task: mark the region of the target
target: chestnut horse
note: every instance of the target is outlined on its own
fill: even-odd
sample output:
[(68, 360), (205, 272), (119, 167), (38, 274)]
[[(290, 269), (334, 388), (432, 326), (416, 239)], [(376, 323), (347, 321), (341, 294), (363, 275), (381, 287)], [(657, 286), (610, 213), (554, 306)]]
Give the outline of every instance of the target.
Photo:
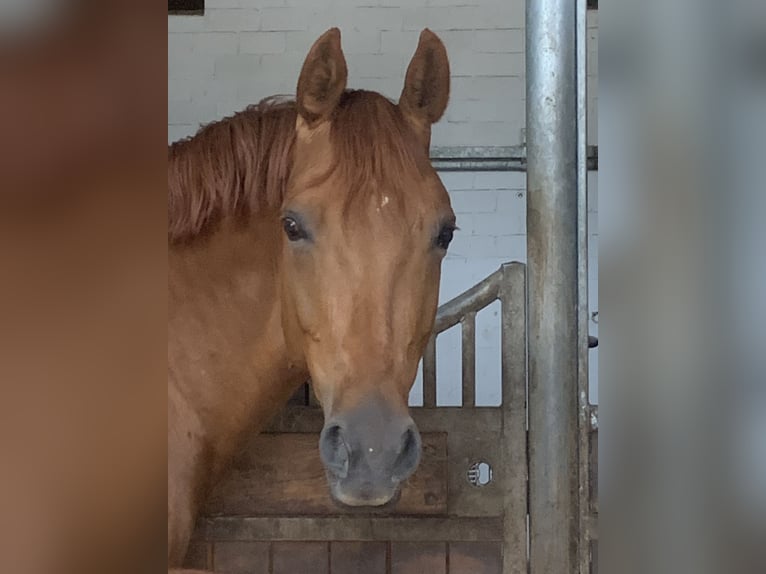
[(398, 105), (374, 92), (346, 90), (347, 69), (337, 28), (323, 34), (310, 49), (299, 76), (295, 101), (269, 100), (201, 129), (193, 138), (173, 144), (169, 149), (168, 454), (168, 561), (171, 568), (181, 564), (202, 502), (248, 434), (260, 431), (310, 376), (326, 420), (318, 445), (333, 499), (348, 506), (378, 506), (391, 502), (420, 461), (420, 436), (408, 412), (408, 397), (422, 353), (432, 331), (438, 299), (441, 263), (456, 225), (447, 193), (429, 160), (431, 125), (442, 117), (449, 97), (449, 65), (444, 45), (434, 33), (424, 29), (407, 73)]

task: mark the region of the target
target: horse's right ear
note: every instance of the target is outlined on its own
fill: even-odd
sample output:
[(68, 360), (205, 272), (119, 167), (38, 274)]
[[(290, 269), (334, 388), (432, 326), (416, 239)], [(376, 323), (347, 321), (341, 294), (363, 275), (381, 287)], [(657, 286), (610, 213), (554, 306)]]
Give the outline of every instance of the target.
[(329, 118), (337, 105), (346, 87), (347, 79), (347, 66), (341, 47), (341, 37), (339, 28), (332, 28), (319, 37), (310, 50), (304, 62), (299, 78), (297, 89), (297, 108), (300, 115), (307, 123), (311, 127)]

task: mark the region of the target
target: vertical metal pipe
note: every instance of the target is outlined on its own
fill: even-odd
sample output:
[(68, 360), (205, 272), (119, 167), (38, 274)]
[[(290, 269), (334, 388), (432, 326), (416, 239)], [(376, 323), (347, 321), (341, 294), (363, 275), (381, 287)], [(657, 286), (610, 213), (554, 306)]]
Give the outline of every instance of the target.
[(423, 407), (430, 408), (436, 407), (437, 398), (436, 365), (436, 339), (437, 335), (435, 332), (431, 337), (426, 348), (423, 359)]
[(526, 0), (527, 144), (527, 230), (529, 347), (529, 456), (530, 570), (531, 574), (569, 574), (577, 570), (578, 484), (578, 316), (577, 151), (576, 8), (571, 0)]
[(578, 413), (579, 486), (578, 495), (579, 524), (578, 531), (578, 561), (580, 574), (590, 574), (591, 515), (590, 496), (590, 413), (589, 390), (589, 335), (588, 331), (589, 311), (588, 284), (588, 238), (587, 131), (587, 0), (576, 0), (576, 55), (577, 105), (577, 235), (578, 257)]
[(528, 484), (527, 453), (527, 403), (526, 294), (525, 266), (520, 263), (509, 263), (502, 266), (502, 281), (499, 294), (502, 306), (501, 317), (502, 401), (502, 436), (504, 505), (503, 574), (527, 574), (528, 556), (527, 516)]
[(476, 311), (470, 311), (465, 314), (461, 321), (462, 347), (462, 406), (472, 408), (476, 405), (475, 397), (476, 385), (476, 346), (475, 333)]

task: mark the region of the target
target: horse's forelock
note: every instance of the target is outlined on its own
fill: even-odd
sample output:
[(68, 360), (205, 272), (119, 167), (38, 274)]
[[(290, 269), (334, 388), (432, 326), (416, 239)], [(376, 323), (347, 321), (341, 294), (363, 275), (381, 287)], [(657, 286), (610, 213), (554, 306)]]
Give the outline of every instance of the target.
[[(278, 98), (269, 98), (232, 116), (205, 126), (194, 136), (170, 145), (168, 161), (168, 236), (171, 241), (188, 239), (203, 233), (222, 217), (229, 215), (248, 215), (266, 208), (278, 209), (284, 197), (290, 173), (295, 136), (296, 107), (294, 102)], [(395, 202), (404, 193), (408, 177), (423, 173), (428, 164), (427, 153), (398, 107), (379, 93), (359, 90), (344, 93), (332, 120), (330, 134), (333, 161), (326, 174), (339, 173), (347, 192), (344, 210), (348, 209), (384, 184)]]

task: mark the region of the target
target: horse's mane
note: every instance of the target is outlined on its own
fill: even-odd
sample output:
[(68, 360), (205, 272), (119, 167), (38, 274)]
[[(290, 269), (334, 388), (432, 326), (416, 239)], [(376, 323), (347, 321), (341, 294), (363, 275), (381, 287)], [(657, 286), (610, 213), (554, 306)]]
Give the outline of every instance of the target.
[[(272, 97), (231, 116), (204, 126), (192, 137), (170, 144), (168, 152), (168, 237), (171, 242), (198, 236), (223, 216), (245, 216), (263, 209), (276, 208), (281, 204), (289, 178), (295, 137), (296, 111), (295, 101)], [(339, 170), (349, 189), (348, 202), (375, 189), (373, 183), (384, 178), (395, 194), (403, 173), (422, 172), (428, 164), (428, 155), (397, 106), (378, 93), (360, 90), (350, 90), (344, 93), (334, 114), (330, 136), (335, 160), (329, 171)]]
[(269, 98), (229, 117), (203, 126), (194, 136), (171, 144), (168, 151), (168, 238), (175, 240), (197, 235), (222, 215), (241, 214), (278, 202), (287, 181), (295, 130), (296, 109), (293, 102)]

